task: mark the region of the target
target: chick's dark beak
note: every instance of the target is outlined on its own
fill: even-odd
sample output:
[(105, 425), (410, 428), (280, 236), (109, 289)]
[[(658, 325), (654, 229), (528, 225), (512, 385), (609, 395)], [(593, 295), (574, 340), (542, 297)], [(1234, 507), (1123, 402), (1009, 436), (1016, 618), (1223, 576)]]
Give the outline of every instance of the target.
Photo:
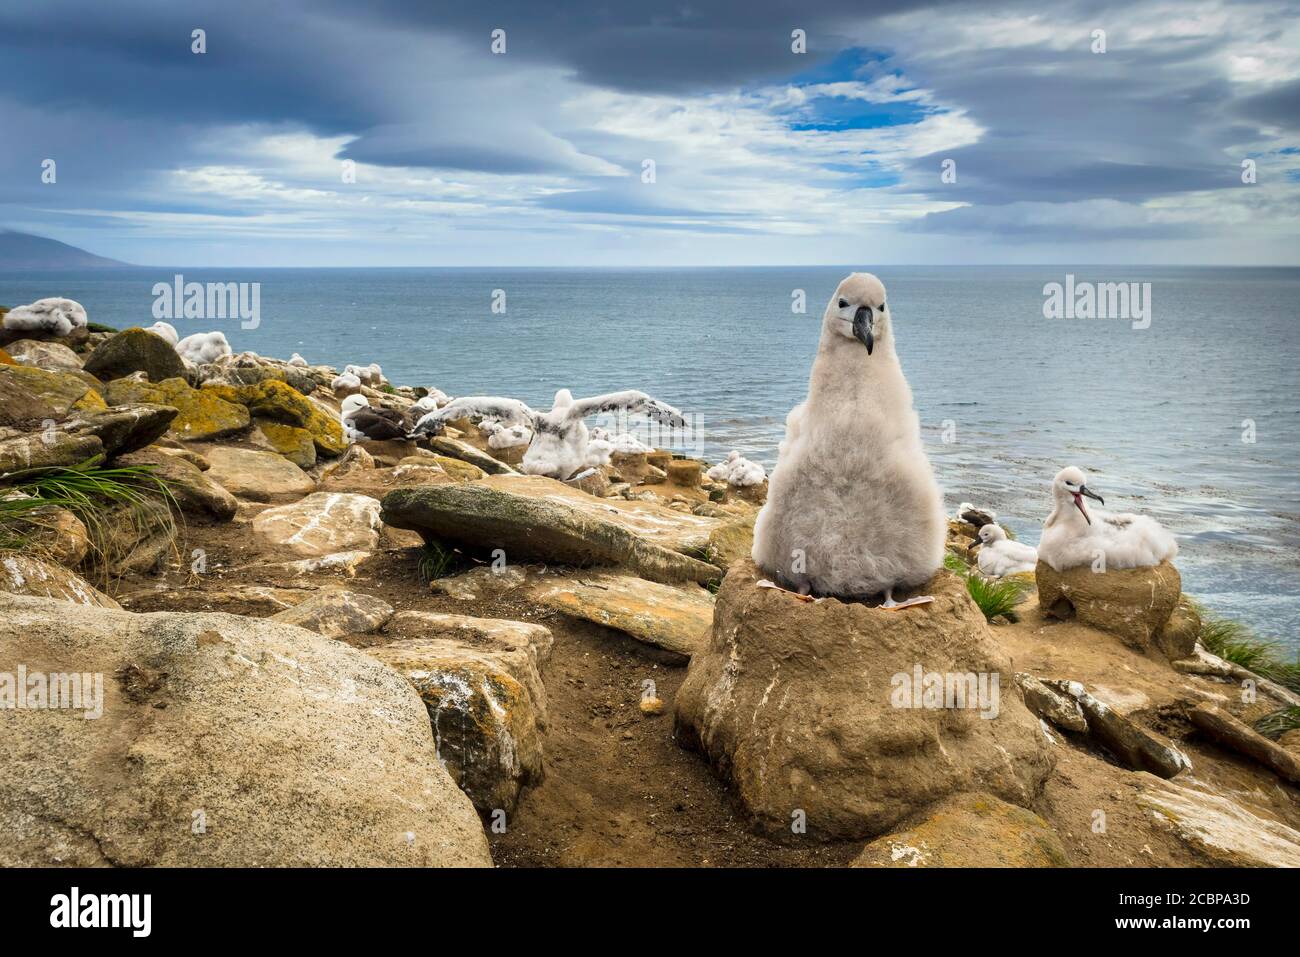
[(873, 321), (871, 308), (867, 306), (859, 306), (856, 311), (852, 323), (852, 331), (854, 336), (866, 346), (868, 355), (872, 354), (874, 343)]
[(1079, 489), (1080, 493), (1099, 502), (1104, 506), (1104, 500), (1100, 495), (1096, 494), (1084, 485), (1081, 485)]

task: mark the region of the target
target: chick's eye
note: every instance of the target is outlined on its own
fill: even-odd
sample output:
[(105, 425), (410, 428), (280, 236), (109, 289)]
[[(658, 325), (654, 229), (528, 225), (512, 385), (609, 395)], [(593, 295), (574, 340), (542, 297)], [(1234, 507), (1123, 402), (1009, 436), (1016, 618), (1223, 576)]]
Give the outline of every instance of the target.
[(838, 302), (838, 308), (847, 308), (849, 304), (846, 300), (840, 299)]
[(878, 310), (883, 312), (886, 307), (886, 305), (883, 301), (878, 308)]

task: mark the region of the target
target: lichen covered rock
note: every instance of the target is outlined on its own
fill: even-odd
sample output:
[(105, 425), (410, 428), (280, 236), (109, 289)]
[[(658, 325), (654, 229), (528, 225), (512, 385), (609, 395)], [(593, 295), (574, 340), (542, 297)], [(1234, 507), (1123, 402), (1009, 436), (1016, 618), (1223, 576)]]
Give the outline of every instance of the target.
[(143, 372), (150, 382), (160, 383), (165, 380), (185, 376), (185, 366), (175, 349), (166, 339), (140, 328), (129, 328), (112, 336), (95, 348), (84, 364), (84, 370), (105, 382), (125, 377), (137, 372)]
[(167, 405), (179, 410), (169, 429), (171, 437), (187, 441), (206, 441), (235, 435), (247, 429), (250, 423), (249, 413), (242, 405), (225, 401), (208, 391), (193, 389), (183, 378), (171, 378), (155, 384), (146, 383), (133, 379), (122, 379), (109, 383), (104, 392), (106, 400), (113, 405), (145, 402)]

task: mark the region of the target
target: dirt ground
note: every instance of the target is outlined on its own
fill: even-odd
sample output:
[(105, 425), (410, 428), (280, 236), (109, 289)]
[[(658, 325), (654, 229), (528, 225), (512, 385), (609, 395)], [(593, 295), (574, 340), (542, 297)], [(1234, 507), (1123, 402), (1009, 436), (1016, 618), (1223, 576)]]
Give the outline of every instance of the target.
[[(864, 842), (837, 844), (778, 844), (751, 833), (728, 791), (698, 756), (679, 747), (672, 737), (672, 700), (687, 671), (656, 650), (618, 633), (503, 596), (466, 601), (431, 592), (418, 578), (418, 551), (409, 533), (386, 531), (380, 548), (350, 579), (333, 572), (298, 575), (269, 568), (253, 546), (249, 524), (255, 505), (229, 525), (188, 524), (182, 554), (205, 549), (208, 572), (200, 578), (175, 568), (162, 577), (121, 583), (119, 598), (134, 611), (216, 610), (262, 617), (278, 611), (273, 590), (343, 586), (383, 598), (398, 610), (426, 610), (539, 622), (551, 628), (556, 644), (543, 672), (550, 720), (544, 737), (546, 780), (525, 793), (502, 833), (488, 833), (494, 859), (499, 867), (580, 866), (842, 867), (859, 853)], [(1154, 823), (1135, 801), (1139, 776), (1116, 767), (1104, 753), (1063, 742), (1057, 749), (1058, 765), (1034, 808), (1057, 830), (1073, 864), (1080, 866), (1202, 866), (1215, 863)], [(1156, 730), (1172, 736), (1187, 732), (1169, 706), (1191, 681), (1203, 690), (1210, 684), (1175, 673), (1164, 664), (1143, 659), (1097, 632), (1069, 624), (1046, 624), (1031, 603), (1018, 624), (994, 629), (1018, 670), (1141, 691), (1150, 699), (1141, 713)], [(1252, 810), (1300, 828), (1298, 792), (1256, 766), (1194, 737), (1179, 744), (1192, 758), (1197, 776), (1249, 801)], [(644, 717), (638, 706), (647, 678), (665, 704), (663, 715)], [(383, 644), (399, 636), (382, 634), (353, 637), (357, 646)], [(271, 598), (248, 593), (246, 586), (264, 586)], [(1105, 828), (1096, 829), (1097, 811), (1104, 812)]]

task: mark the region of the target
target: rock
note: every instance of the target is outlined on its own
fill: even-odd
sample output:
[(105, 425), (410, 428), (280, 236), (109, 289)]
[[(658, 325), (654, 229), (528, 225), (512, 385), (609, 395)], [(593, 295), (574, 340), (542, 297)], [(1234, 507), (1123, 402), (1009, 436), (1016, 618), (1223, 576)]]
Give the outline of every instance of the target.
[(260, 437), (267, 447), (283, 456), (294, 464), (303, 469), (309, 469), (315, 465), (317, 460), (316, 448), (311, 433), (305, 429), (258, 417), (255, 422)]
[(206, 454), (212, 466), (206, 475), (237, 497), (258, 502), (282, 502), (296, 500), (314, 491), (316, 486), (312, 479), (296, 466), (276, 453), (229, 447), (214, 447)]
[(359, 472), (371, 471), (377, 467), (373, 457), (363, 448), (359, 445), (353, 443), (339, 459), (324, 470), (322, 474), (322, 481), (333, 479), (341, 479)]
[(1032, 868), (1069, 866), (1069, 861), (1058, 835), (1042, 818), (1032, 812), (1005, 802), (990, 794), (968, 793), (949, 798), (930, 810), (923, 821), (905, 830), (877, 838), (851, 863), (851, 867), (993, 867)]
[(486, 564), (461, 574), (429, 581), (430, 591), (442, 593), (459, 600), (478, 600), (481, 596), (499, 597), (525, 584), (527, 577), (526, 572), (515, 566), (506, 566), (498, 569)]
[(112, 382), (105, 389), (105, 399), (114, 405), (143, 402), (155, 403), (174, 407), (178, 413), (171, 424), (170, 433), (174, 438), (187, 441), (206, 441), (235, 435), (247, 429), (250, 423), (249, 412), (241, 405), (226, 401), (209, 391), (193, 389), (183, 378), (171, 378), (154, 385), (131, 379), (123, 379)]
[(440, 762), (481, 812), (512, 811), (522, 788), (540, 782), (544, 774), (543, 751), (536, 710), (527, 685), (519, 680), (499, 654), (452, 639), (414, 639), (400, 641), (369, 651), (375, 658), (404, 676), (416, 689), (426, 706)]
[(393, 614), (393, 606), (378, 598), (338, 588), (330, 588), (320, 592), (297, 605), (271, 616), (271, 620), (304, 628), (330, 638), (339, 638), (345, 635), (371, 633), (382, 627)]
[(688, 459), (673, 459), (668, 464), (666, 471), (666, 476), (669, 483), (693, 488), (700, 486), (702, 478), (702, 463), (696, 460)]
[(129, 328), (112, 336), (97, 347), (85, 361), (84, 370), (105, 382), (125, 377), (137, 372), (143, 372), (150, 382), (159, 383), (172, 378), (184, 378), (185, 366), (174, 347), (160, 336), (140, 328)]
[(443, 435), (430, 438), (429, 445), (434, 451), (448, 457), (461, 460), (475, 466), (488, 475), (518, 474), (516, 470), (485, 452), (465, 442)]
[(1030, 674), (1019, 672), (1015, 676), (1016, 682), (1021, 690), (1024, 703), (1030, 712), (1054, 725), (1061, 730), (1085, 734), (1088, 730), (1087, 722), (1079, 703), (1072, 696), (1058, 692)]
[(353, 444), (364, 448), (380, 467), (392, 467), (411, 457), (422, 454), (431, 455), (419, 447), (414, 440), (392, 439), (390, 440), (363, 440)]
[(44, 598), (102, 608), (121, 609), (114, 599), (100, 591), (66, 568), (38, 560), (16, 551), (0, 550), (0, 592)]
[(19, 365), (0, 365), (0, 426), (39, 426), (47, 420), (60, 421), (79, 408), (94, 406), (96, 398), (102, 408), (102, 400), (95, 388), (95, 379), (82, 373), (55, 372)]
[(1293, 729), (1282, 734), (1277, 741), (1278, 745), (1294, 755), (1300, 756), (1300, 729)]
[(141, 615), (30, 598), (0, 596), (0, 659), (26, 662), (29, 671), (60, 671), (72, 664), (81, 672), (103, 675), (102, 718), (84, 721), (78, 713), (40, 719), (27, 712), (0, 709), (0, 734), (10, 754), (22, 756), (23, 774), (0, 783), (1, 866), (237, 867), (491, 866), (487, 845), (476, 812), (437, 763), (425, 709), (404, 679), (346, 644), (278, 623), (223, 614), (163, 613)]
[(554, 641), (550, 629), (540, 624), (504, 619), (492, 619), (452, 614), (415, 611), (404, 611), (396, 614), (389, 624), (389, 631), (424, 641), (435, 639), (450, 639), (493, 654), (501, 666), (529, 691), (539, 728), (545, 728), (547, 717), (547, 697), (540, 671), (550, 656)]
[(176, 555), (176, 528), (168, 502), (157, 496), (149, 496), (137, 502), (121, 502), (104, 506), (98, 512), (99, 520), (91, 531), (96, 544), (90, 558), (95, 569), (110, 579), (119, 579), (130, 574), (151, 574), (158, 570), (168, 557)]
[(661, 582), (692, 581), (703, 583), (718, 578), (718, 570), (713, 566), (666, 549), (588, 511), (582, 511), (562, 501), (547, 501), (515, 494), (480, 484), (454, 484), (395, 490), (383, 499), (382, 519), (386, 524), (419, 532), (425, 539), (451, 542), (486, 551), (504, 549), (510, 562), (534, 559), (585, 566), (595, 564), (621, 565), (642, 577)]
[(1229, 662), (1206, 651), (1203, 646), (1197, 645), (1188, 657), (1171, 662), (1171, 666), (1182, 673), (1253, 682), (1259, 690), (1264, 691), (1281, 702), (1291, 706), (1300, 706), (1300, 696), (1283, 686), (1264, 678), (1233, 662)]
[(727, 568), (735, 561), (749, 557), (752, 551), (755, 522), (757, 511), (747, 516), (722, 522), (709, 533), (708, 543), (705, 554), (709, 562), (723, 568)]
[[(48, 504), (9, 520), (4, 529), (6, 536), (22, 540), (24, 549), (33, 551), (66, 568), (74, 568), (80, 564), (90, 550), (92, 543), (86, 526), (75, 514), (67, 509)], [(16, 496), (24, 498), (30, 497), (8, 490), (0, 489), (0, 500)]]
[(380, 504), (378, 500), (362, 495), (343, 493), (315, 492), (294, 503), (268, 509), (255, 516), (252, 523), (254, 535), (272, 550), (283, 550), (297, 557), (317, 557), (337, 552), (374, 549), (378, 546), (380, 525)]
[(116, 464), (123, 466), (148, 466), (170, 489), (180, 510), (187, 515), (207, 517), (220, 522), (227, 522), (234, 518), (238, 508), (238, 502), (230, 492), (212, 480), (192, 462), (178, 455), (170, 455), (155, 446), (117, 458)]
[(18, 434), (0, 440), (0, 478), (10, 477), (15, 473), (56, 468), (69, 468), (86, 464), (95, 464), (105, 458), (102, 442), (94, 435), (73, 435), (55, 430), (29, 434)]
[(81, 371), (83, 365), (81, 360), (73, 350), (60, 343), (24, 339), (11, 343), (6, 349), (7, 354), (19, 364), (43, 369), (49, 371)]
[(1079, 704), (1087, 721), (1089, 733), (1130, 769), (1144, 770), (1163, 778), (1170, 778), (1191, 766), (1188, 758), (1178, 750), (1162, 743), (1091, 694), (1078, 682), (1051, 680), (1044, 683), (1059, 692), (1073, 697)]
[[(468, 482), (475, 481), (485, 478), (487, 474), (477, 466), (459, 459), (442, 455), (435, 455), (429, 461), (435, 464), (454, 480), (458, 482)], [(410, 463), (411, 459), (404, 459), (401, 461)]]
[(297, 367), (285, 361), (248, 353), (241, 353), (221, 356), (198, 367), (198, 380), (202, 383), (210, 382), (229, 386), (255, 385), (268, 380), (282, 381), (304, 395), (310, 394), (317, 386), (328, 383), (330, 377), (309, 367)]
[(1265, 737), (1227, 712), (1208, 704), (1202, 704), (1190, 710), (1188, 716), (1193, 724), (1216, 740), (1268, 767), (1285, 780), (1300, 784), (1300, 758), (1273, 741)]
[[(9, 365), (13, 365), (17, 364), (10, 354), (4, 349), (0, 347), (0, 364)], [(4, 315), (0, 312), (0, 316)]]
[(348, 551), (290, 562), (276, 563), (259, 562), (243, 567), (256, 569), (260, 571), (271, 570), (282, 570), (295, 575), (301, 575), (319, 572), (337, 572), (349, 578), (355, 577), (358, 566), (370, 558), (372, 553), (368, 551)]
[(587, 573), (580, 578), (562, 579), (540, 583), (531, 589), (528, 597), (539, 604), (565, 614), (621, 631), (638, 640), (686, 657), (691, 656), (706, 647), (713, 618), (713, 598), (709, 592), (695, 585), (675, 587), (628, 576)]
[(1130, 647), (1171, 660), (1188, 657), (1194, 647), (1196, 629), (1183, 613), (1173, 615), (1181, 597), (1181, 579), (1175, 567), (1167, 561), (1153, 567), (1093, 572), (1088, 565), (1057, 572), (1045, 562), (1039, 561), (1035, 571), (1040, 606), (1048, 616), (1064, 619), (1075, 617), (1089, 626), (1117, 635)]
[(148, 446), (167, 432), (176, 415), (176, 410), (166, 405), (141, 404), (123, 407), (119, 406), (103, 411), (77, 412), (58, 426), (59, 430), (78, 435), (93, 435), (99, 439), (106, 454), (111, 457), (127, 454)]
[(762, 575), (749, 559), (732, 564), (718, 594), (709, 645), (694, 656), (675, 701), (676, 740), (700, 752), (734, 788), (755, 827), (773, 837), (789, 835), (793, 812), (804, 812), (808, 834), (825, 841), (877, 836), (931, 803), (962, 791), (984, 790), (1023, 806), (1033, 799), (1054, 764), (1038, 723), (1015, 695), (1013, 673), (960, 578), (942, 569), (920, 590), (935, 597), (932, 603), (897, 612), (829, 598), (806, 603), (783, 591), (757, 587)]
[(348, 446), (338, 417), (299, 392), (285, 382), (274, 379), (267, 379), (256, 384), (235, 386), (205, 384), (201, 391), (210, 392), (227, 401), (242, 404), (255, 416), (304, 429), (310, 433), (319, 455), (340, 456)]
[(1137, 797), (1139, 805), (1147, 809), (1158, 823), (1219, 866), (1240, 867), (1300, 867), (1300, 832), (1277, 821), (1256, 816), (1226, 796), (1204, 792), (1189, 785), (1149, 778), (1144, 780)]
[(649, 463), (647, 453), (643, 452), (622, 452), (616, 451), (611, 454), (610, 464), (622, 480), (634, 484), (643, 478), (649, 470)]

